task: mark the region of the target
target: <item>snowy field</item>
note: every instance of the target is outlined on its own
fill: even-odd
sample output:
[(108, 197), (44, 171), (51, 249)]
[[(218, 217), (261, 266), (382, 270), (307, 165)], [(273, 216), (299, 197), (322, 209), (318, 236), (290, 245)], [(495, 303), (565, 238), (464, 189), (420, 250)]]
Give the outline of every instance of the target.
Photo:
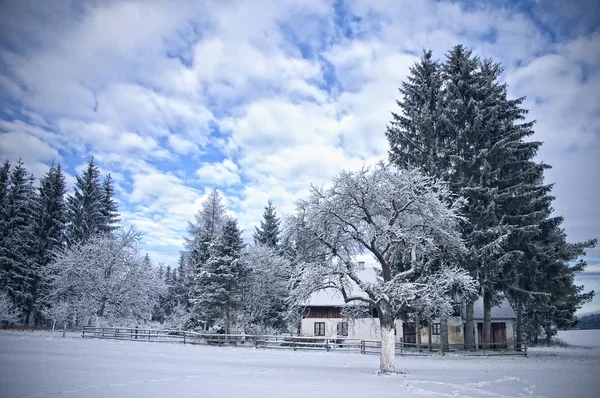
[(597, 397), (600, 390), (600, 348), (565, 348), (531, 349), (529, 357), (466, 357), (457, 355), (412, 357), (397, 357), (397, 370), (404, 373), (387, 376), (377, 376), (378, 356), (324, 351), (259, 350), (252, 348), (230, 348), (159, 343), (83, 339), (74, 333), (63, 339), (59, 333), (0, 332), (0, 397), (9, 397), (284, 397), (412, 397), (425, 396), (458, 397), (567, 397)]
[(570, 345), (575, 346), (600, 347), (600, 330), (571, 330), (567, 331), (559, 331), (557, 337), (557, 338)]

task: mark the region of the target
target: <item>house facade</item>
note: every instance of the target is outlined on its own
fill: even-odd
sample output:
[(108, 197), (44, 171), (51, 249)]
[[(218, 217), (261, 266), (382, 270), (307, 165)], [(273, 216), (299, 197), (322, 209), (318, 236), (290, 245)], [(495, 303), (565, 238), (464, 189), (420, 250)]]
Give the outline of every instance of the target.
[[(315, 293), (303, 311), (300, 332), (302, 336), (341, 338), (367, 340), (380, 340), (380, 332), (379, 321), (375, 313), (356, 319), (345, 319), (342, 315), (342, 310), (345, 305), (341, 297), (333, 291)], [(504, 300), (499, 306), (492, 308), (491, 334), (493, 347), (503, 347), (514, 343), (514, 324), (516, 320), (516, 316), (508, 301)], [(465, 312), (464, 307), (454, 316), (448, 318), (448, 340), (450, 346), (464, 346), (465, 326)], [(434, 319), (429, 322), (421, 320), (421, 327), (419, 331), (422, 345), (427, 346), (430, 342), (433, 346), (441, 344), (440, 319)], [(415, 322), (396, 320), (395, 325), (396, 332), (395, 337), (396, 343), (417, 343)], [(483, 339), (483, 303), (480, 298), (474, 305), (474, 324), (473, 333), (475, 344), (479, 347)]]

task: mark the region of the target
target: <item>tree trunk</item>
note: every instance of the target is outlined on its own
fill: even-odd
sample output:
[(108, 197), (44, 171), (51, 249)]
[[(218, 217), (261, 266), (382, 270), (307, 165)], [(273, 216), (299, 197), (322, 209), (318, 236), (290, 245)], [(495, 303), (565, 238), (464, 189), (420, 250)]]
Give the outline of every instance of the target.
[(521, 351), (522, 341), (522, 316), (523, 308), (522, 301), (519, 297), (516, 301), (517, 311), (516, 325), (515, 348), (517, 351)]
[(418, 315), (419, 314), (415, 314), (415, 319), (416, 345), (417, 351), (421, 352), (421, 337), (420, 330), (421, 328), (420, 323), (420, 319)]
[(474, 348), (474, 302), (470, 300), (466, 303), (466, 315), (464, 335), (465, 349), (468, 350), (473, 350)]
[(440, 321), (440, 331), (441, 347), (441, 351), (444, 352), (448, 352), (449, 350), (448, 333), (448, 320), (446, 317), (442, 317)]
[(428, 319), (428, 345), (429, 351), (432, 351), (432, 320), (430, 319)]
[(103, 297), (100, 304), (100, 307), (97, 312), (95, 321), (96, 325), (94, 326), (99, 327), (101, 326), (101, 321), (100, 321), (104, 315), (106, 304), (106, 298)]
[(395, 373), (395, 347), (394, 324), (394, 320), (390, 306), (388, 302), (381, 300), (377, 309), (379, 317), (381, 329), (381, 344), (380, 367), (380, 373)]
[(52, 332), (56, 331), (55, 330), (56, 322), (56, 320), (53, 320)]
[(491, 348), (491, 307), (492, 309), (491, 300), (491, 293), (484, 289), (483, 300), (483, 338), (484, 348), (488, 349)]

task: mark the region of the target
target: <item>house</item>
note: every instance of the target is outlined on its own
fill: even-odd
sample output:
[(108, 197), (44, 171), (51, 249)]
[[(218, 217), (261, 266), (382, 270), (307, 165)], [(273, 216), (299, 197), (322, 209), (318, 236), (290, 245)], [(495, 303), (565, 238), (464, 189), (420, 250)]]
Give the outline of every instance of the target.
[[(357, 319), (343, 319), (342, 310), (346, 305), (340, 293), (332, 289), (324, 289), (313, 294), (303, 310), (300, 332), (302, 336), (345, 337), (349, 339), (372, 340), (380, 340), (379, 321), (375, 312)], [(496, 347), (506, 346), (514, 343), (514, 324), (516, 316), (508, 301), (504, 300), (499, 306), (492, 308), (491, 316), (492, 320), (491, 325), (492, 344)], [(456, 314), (448, 319), (448, 327), (449, 345), (462, 348), (464, 344), (465, 322), (465, 310), (463, 306)], [(421, 321), (420, 335), (422, 345), (428, 345), (430, 340), (433, 347), (440, 344), (440, 319), (432, 319), (429, 326), (426, 321)], [(416, 336), (415, 323), (399, 320), (395, 320), (396, 343), (416, 343)], [(474, 305), (474, 342), (479, 346), (483, 339), (483, 302), (480, 298)], [(428, 339), (431, 331), (431, 340)]]

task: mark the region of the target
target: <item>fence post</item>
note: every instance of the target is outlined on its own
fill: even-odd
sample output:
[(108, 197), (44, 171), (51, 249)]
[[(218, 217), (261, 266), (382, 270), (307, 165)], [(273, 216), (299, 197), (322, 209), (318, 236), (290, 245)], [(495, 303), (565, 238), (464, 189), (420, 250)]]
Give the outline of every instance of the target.
[(526, 358), (527, 356), (527, 343), (525, 340), (523, 343), (524, 347), (524, 352)]
[(64, 338), (66, 335), (66, 330), (67, 322), (65, 321), (63, 325), (63, 330), (62, 337)]
[(365, 341), (363, 340), (361, 340), (360, 347), (360, 353), (363, 354), (365, 353)]
[(295, 339), (292, 343), (293, 351), (296, 351), (296, 342)]
[(330, 349), (329, 343), (329, 339), (326, 339), (325, 341), (326, 347), (326, 351), (329, 351)]
[(183, 342), (185, 346), (186, 343), (186, 334), (184, 331), (183, 336)]

